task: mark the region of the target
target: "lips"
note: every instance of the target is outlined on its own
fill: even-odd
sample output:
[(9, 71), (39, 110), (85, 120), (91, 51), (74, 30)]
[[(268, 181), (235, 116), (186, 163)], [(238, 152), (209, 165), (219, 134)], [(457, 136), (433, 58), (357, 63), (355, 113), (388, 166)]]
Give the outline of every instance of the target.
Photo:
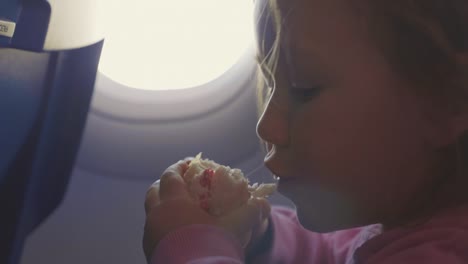
[(282, 149), (273, 145), (274, 146), (270, 146), (269, 151), (265, 157), (264, 162), (265, 166), (274, 174), (277, 181), (278, 187), (279, 192), (292, 200), (297, 195), (298, 189), (304, 188), (304, 179), (301, 178), (300, 175), (305, 175), (301, 172), (297, 173), (299, 172), (293, 168), (295, 168), (290, 154), (284, 149)]
[(281, 152), (277, 151), (277, 149), (274, 145), (267, 154), (264, 159), (264, 163), (267, 168), (277, 177), (283, 181), (291, 178), (290, 167), (287, 161), (286, 155)]

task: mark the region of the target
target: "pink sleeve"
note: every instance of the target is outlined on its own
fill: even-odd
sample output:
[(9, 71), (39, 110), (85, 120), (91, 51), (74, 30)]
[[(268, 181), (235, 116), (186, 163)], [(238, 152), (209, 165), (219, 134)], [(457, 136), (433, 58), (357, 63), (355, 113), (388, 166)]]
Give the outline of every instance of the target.
[(362, 244), (372, 233), (369, 227), (361, 228), (357, 228), (330, 233), (324, 234), (314, 233), (303, 228), (298, 221), (295, 211), (284, 207), (274, 207), (272, 211), (273, 229), (270, 249), (263, 254), (252, 258), (252, 263), (324, 263), (328, 264), (343, 263), (348, 263), (353, 257), (354, 250)]
[[(360, 263), (373, 264), (390, 264), (394, 263), (405, 264), (417, 263), (434, 264), (444, 263), (457, 264), (464, 264), (468, 263), (468, 232), (464, 229), (460, 228), (458, 223), (448, 222), (441, 226), (437, 226), (428, 224), (419, 228), (401, 228), (397, 230), (388, 232), (371, 240), (356, 251), (356, 258)], [(467, 223), (463, 225), (468, 227)], [(465, 219), (461, 218), (460, 222)]]
[[(281, 207), (273, 207), (272, 211), (270, 231), (261, 247), (261, 252), (247, 257), (249, 263), (325, 263), (330, 264), (347, 262), (356, 247), (360, 246), (361, 236), (361, 229), (354, 229), (326, 234), (319, 234), (308, 231), (301, 227), (293, 210)], [(174, 231), (161, 241), (154, 253), (151, 263), (178, 264), (239, 264), (244, 263), (245, 258), (242, 248), (231, 235), (219, 228), (210, 226), (194, 225)]]
[(244, 257), (242, 248), (238, 242), (230, 234), (218, 227), (205, 225), (192, 225), (177, 230), (169, 234), (160, 242), (152, 256), (152, 264), (162, 263), (167, 264), (197, 264), (201, 263), (212, 264), (241, 264)]
[(414, 248), (408, 249), (402, 249), (401, 252), (395, 253), (394, 255), (386, 256), (382, 259), (374, 258), (365, 262), (368, 264), (391, 264), (395, 263), (402, 264), (411, 264), (415, 263), (434, 264), (448, 263), (451, 264), (467, 264), (468, 262), (467, 253), (458, 254), (455, 252), (451, 252), (451, 250), (444, 249), (443, 247), (448, 247), (452, 248), (458, 245), (442, 244), (440, 245), (421, 245)]

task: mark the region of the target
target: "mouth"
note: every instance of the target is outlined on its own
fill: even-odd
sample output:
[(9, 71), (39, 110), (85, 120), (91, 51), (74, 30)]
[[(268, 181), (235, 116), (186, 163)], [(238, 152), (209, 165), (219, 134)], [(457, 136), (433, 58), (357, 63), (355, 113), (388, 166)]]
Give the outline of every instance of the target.
[(302, 183), (300, 177), (296, 177), (286, 159), (284, 155), (273, 148), (267, 153), (264, 159), (265, 168), (266, 166), (270, 170), (276, 183), (277, 183), (278, 192), (284, 195), (289, 198), (292, 198)]
[(273, 146), (266, 155), (264, 159), (264, 164), (272, 173), (273, 174), (276, 181), (283, 180), (291, 178), (291, 177), (287, 175), (290, 175), (289, 170), (289, 165), (287, 164), (285, 156), (278, 152), (274, 146)]
[(274, 181), (277, 183), (279, 192), (284, 194), (289, 193), (295, 189), (297, 184), (298, 178), (293, 176), (291, 172), (289, 167), (280, 153), (276, 152), (274, 148), (272, 148), (265, 157), (264, 162), (265, 166), (272, 173)]

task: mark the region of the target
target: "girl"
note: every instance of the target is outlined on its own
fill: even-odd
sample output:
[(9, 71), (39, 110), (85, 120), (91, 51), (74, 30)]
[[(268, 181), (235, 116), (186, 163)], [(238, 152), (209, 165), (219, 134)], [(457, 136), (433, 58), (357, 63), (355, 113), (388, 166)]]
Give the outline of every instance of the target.
[[(354, 0), (257, 0), (256, 9), (259, 66), (264, 76), (266, 89), (260, 94), (267, 99), (257, 129), (260, 138), (267, 143), (268, 149), (265, 164), (279, 179), (279, 191), (291, 199), (297, 207), (296, 212), (283, 208), (268, 208), (264, 200), (251, 200), (247, 205), (223, 219), (213, 219), (191, 203), (180, 176), (188, 164), (182, 161), (170, 167), (149, 191), (146, 200), (147, 217), (144, 241), (145, 252), (150, 263), (357, 263), (361, 264), (410, 263), (468, 263), (468, 174), (466, 133), (468, 129), (468, 0)], [(245, 248), (239, 244), (246, 239), (251, 241)]]

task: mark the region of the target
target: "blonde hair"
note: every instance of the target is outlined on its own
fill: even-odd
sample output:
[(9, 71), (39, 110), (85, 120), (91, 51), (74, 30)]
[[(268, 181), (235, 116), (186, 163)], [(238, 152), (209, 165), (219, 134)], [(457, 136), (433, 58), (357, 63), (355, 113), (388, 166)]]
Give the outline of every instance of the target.
[[(257, 47), (257, 61), (258, 65), (257, 78), (257, 103), (258, 117), (262, 114), (265, 109), (266, 102), (276, 84), (274, 76), (277, 67), (280, 48), (281, 28), (281, 14), (279, 9), (275, 0), (266, 0), (267, 2), (263, 8), (256, 22), (259, 26), (258, 28), (259, 40), (259, 47)], [(269, 39), (267, 36), (269, 33), (273, 35), (273, 39)]]

